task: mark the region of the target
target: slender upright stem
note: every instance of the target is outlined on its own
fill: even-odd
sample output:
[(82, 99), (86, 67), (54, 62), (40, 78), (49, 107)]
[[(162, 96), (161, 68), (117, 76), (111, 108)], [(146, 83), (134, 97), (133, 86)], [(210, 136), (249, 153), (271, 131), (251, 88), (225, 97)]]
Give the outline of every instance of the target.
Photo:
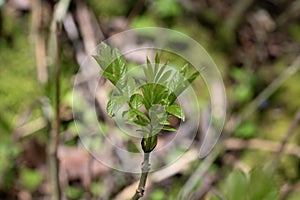
[(150, 165), (149, 161), (150, 153), (144, 153), (144, 159), (142, 165), (142, 173), (140, 179), (139, 184), (134, 196), (133, 196), (132, 200), (137, 200), (142, 197), (143, 197), (146, 183), (147, 178), (149, 170), (150, 170)]
[(52, 198), (50, 199), (56, 200), (60, 200), (61, 198), (61, 191), (59, 179), (59, 162), (57, 153), (58, 149), (59, 142), (60, 124), (60, 114), (59, 110), (60, 98), (60, 57), (59, 42), (60, 32), (59, 23), (57, 23), (56, 30), (56, 54), (55, 75), (55, 100), (54, 104), (55, 108), (55, 118), (52, 125), (53, 130), (51, 131), (49, 149), (49, 156), (50, 174), (52, 189)]

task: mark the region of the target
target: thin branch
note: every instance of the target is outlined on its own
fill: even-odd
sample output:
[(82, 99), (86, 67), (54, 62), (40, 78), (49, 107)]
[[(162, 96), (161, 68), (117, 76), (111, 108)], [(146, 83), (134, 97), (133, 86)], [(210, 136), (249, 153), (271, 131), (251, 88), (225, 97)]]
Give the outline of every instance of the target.
[(143, 197), (145, 189), (146, 182), (148, 174), (150, 169), (150, 165), (149, 161), (150, 153), (144, 153), (144, 159), (142, 165), (142, 173), (140, 179), (139, 184), (134, 196), (133, 196), (132, 200), (137, 200), (142, 197)]
[(59, 46), (60, 30), (61, 23), (67, 12), (70, 2), (70, 0), (60, 0), (56, 5), (53, 15), (50, 27), (50, 37), (48, 43), (49, 52), (48, 52), (50, 59), (48, 64), (50, 66), (54, 65), (55, 67), (54, 72), (51, 77), (55, 82), (55, 99), (54, 97), (55, 118), (51, 127), (52, 129), (50, 133), (49, 150), (49, 159), (50, 175), (52, 190), (52, 195), (51, 199), (55, 200), (59, 200), (62, 198), (60, 185), (59, 178), (59, 165), (58, 161), (57, 150), (59, 142), (60, 122), (60, 114), (59, 110), (60, 98), (60, 50)]
[[(145, 189), (149, 187), (154, 183), (157, 183), (162, 181), (174, 175), (186, 170), (190, 165), (191, 162), (195, 161), (198, 157), (198, 151), (194, 148), (193, 148), (187, 152), (180, 157), (175, 163), (164, 168), (158, 171), (154, 172), (148, 177), (147, 184), (145, 187)], [(135, 182), (124, 189), (113, 199), (118, 200), (120, 200), (129, 199), (131, 195), (133, 190), (138, 187), (138, 181)]]
[(60, 32), (59, 25), (57, 22), (56, 35), (56, 53), (55, 74), (55, 118), (53, 124), (54, 130), (51, 131), (50, 139), (49, 143), (49, 154), (50, 174), (51, 182), (53, 195), (52, 198), (54, 200), (60, 200), (61, 198), (61, 191), (59, 179), (59, 161), (57, 155), (57, 150), (59, 142), (60, 124), (60, 114), (59, 110), (60, 98), (60, 59), (59, 42)]

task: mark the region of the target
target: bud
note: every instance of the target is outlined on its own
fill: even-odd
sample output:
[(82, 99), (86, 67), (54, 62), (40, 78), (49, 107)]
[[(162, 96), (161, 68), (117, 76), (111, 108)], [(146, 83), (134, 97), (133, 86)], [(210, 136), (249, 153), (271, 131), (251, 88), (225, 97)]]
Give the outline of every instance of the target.
[(142, 148), (145, 153), (149, 153), (156, 147), (157, 143), (157, 135), (155, 135), (150, 137), (144, 138), (142, 139), (141, 144)]

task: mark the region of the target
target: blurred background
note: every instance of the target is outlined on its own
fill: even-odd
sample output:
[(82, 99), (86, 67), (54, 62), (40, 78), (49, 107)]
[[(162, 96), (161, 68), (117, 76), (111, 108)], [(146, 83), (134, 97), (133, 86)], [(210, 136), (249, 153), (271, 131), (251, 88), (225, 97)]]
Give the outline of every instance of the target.
[[(124, 173), (106, 167), (97, 161), (82, 148), (73, 119), (72, 110), (72, 86), (81, 61), (99, 43), (114, 34), (126, 30), (151, 26), (168, 28), (179, 31), (193, 38), (206, 49), (219, 68), (226, 88), (228, 104), (226, 121), (222, 138), (210, 155), (204, 159), (197, 158), (202, 136), (201, 127), (208, 123), (206, 115), (209, 102), (208, 93), (204, 92), (201, 102), (202, 119), (194, 144), (171, 168), (163, 169), (152, 173), (148, 182), (144, 199), (161, 200), (159, 199), (256, 200), (279, 199), (300, 200), (300, 130), (299, 126), (300, 116), (300, 71), (300, 0), (294, 0), (151, 0), (85, 0), (0, 0), (0, 199), (59, 199), (60, 192), (64, 199), (128, 199), (134, 193), (139, 174)], [(100, 126), (109, 131), (114, 126), (105, 114), (105, 97), (99, 96), (96, 105)], [(131, 140), (126, 138), (119, 143), (136, 152), (136, 148)], [(166, 161), (181, 153), (180, 149), (162, 157)], [(200, 80), (194, 84), (201, 89), (205, 84)], [(170, 137), (166, 135), (159, 138), (162, 143)], [(180, 122), (173, 119), (174, 126)], [(114, 159), (108, 155), (107, 159)]]

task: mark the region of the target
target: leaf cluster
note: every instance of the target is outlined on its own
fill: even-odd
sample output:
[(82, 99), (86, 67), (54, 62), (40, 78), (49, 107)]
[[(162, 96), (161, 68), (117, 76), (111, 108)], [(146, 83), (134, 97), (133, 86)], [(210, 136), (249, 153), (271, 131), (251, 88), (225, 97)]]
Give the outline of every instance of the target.
[(166, 62), (163, 66), (157, 53), (153, 65), (147, 57), (146, 60), (146, 64), (143, 68), (145, 80), (137, 79), (128, 75), (128, 65), (125, 59), (118, 49), (112, 49), (104, 43), (101, 43), (100, 48), (100, 55), (94, 57), (100, 66), (101, 68), (101, 75), (110, 81), (116, 88), (116, 92), (112, 94), (106, 108), (109, 115), (114, 116), (120, 109), (122, 107), (127, 104), (130, 108), (123, 112), (122, 116), (126, 119), (127, 123), (136, 125), (140, 127), (139, 132), (140, 130), (143, 134), (142, 146), (145, 152), (149, 152), (153, 150), (156, 144), (157, 136), (156, 136), (161, 130), (170, 131), (176, 131), (176, 129), (172, 128), (169, 120), (170, 116), (175, 116), (185, 121), (185, 116), (182, 107), (175, 102), (177, 98), (199, 75), (198, 71), (189, 76), (188, 71), (189, 65), (187, 64), (179, 69), (171, 66)]

